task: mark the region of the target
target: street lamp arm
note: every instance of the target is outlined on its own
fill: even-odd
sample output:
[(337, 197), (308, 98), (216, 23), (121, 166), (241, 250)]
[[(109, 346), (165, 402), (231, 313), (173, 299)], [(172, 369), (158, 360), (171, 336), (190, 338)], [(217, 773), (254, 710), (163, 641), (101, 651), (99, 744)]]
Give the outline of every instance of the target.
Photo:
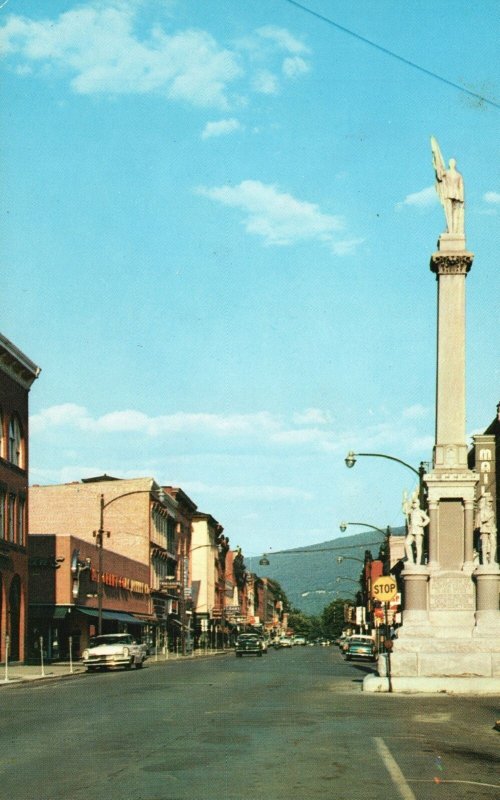
[(394, 461), (406, 467), (416, 474), (420, 479), (422, 472), (423, 468), (422, 464), (419, 469), (417, 469), (411, 465), (404, 461), (396, 457), (390, 455), (378, 453), (350, 453), (349, 455), (354, 457), (358, 456), (377, 457), (384, 458), (389, 460)]
[(363, 522), (342, 522), (339, 527), (342, 531), (346, 531), (345, 530), (348, 525), (364, 526), (377, 531), (381, 533), (385, 538), (389, 533), (388, 529), (382, 529), (374, 525)]
[(137, 494), (149, 493), (153, 493), (161, 491), (160, 489), (156, 490), (152, 488), (147, 489), (135, 490), (124, 493), (114, 497), (104, 503), (104, 495), (101, 495), (101, 510), (103, 511), (109, 506), (116, 501), (125, 497)]

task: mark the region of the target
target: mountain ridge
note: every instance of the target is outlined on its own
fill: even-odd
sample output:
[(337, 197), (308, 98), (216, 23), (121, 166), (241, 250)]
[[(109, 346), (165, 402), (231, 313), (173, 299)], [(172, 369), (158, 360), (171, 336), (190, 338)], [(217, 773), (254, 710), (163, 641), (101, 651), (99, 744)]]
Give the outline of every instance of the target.
[[(260, 557), (245, 558), (247, 570), (261, 577), (267, 577), (278, 581), (289, 599), (291, 606), (311, 615), (319, 615), (324, 607), (336, 599), (352, 599), (360, 587), (359, 580), (363, 564), (365, 551), (370, 550), (375, 560), (383, 540), (378, 532), (367, 531), (305, 546), (276, 551), (268, 550), (265, 555), (269, 561), (269, 566), (259, 565)], [(405, 532), (405, 527), (391, 528), (391, 536), (402, 536)], [(340, 556), (344, 556), (340, 564), (336, 559)]]

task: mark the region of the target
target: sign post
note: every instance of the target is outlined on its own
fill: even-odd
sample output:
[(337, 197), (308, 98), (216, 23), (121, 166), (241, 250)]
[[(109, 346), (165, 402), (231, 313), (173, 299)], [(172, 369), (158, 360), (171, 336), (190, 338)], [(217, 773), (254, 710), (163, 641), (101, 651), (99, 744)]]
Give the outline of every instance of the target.
[(396, 596), (398, 592), (397, 584), (394, 578), (390, 576), (382, 576), (373, 582), (371, 591), (372, 599), (383, 603), (384, 609), (385, 631), (385, 640), (384, 644), (386, 652), (387, 674), (389, 685), (389, 692), (392, 692), (390, 652), (392, 648), (392, 642), (389, 636), (388, 613), (389, 604)]

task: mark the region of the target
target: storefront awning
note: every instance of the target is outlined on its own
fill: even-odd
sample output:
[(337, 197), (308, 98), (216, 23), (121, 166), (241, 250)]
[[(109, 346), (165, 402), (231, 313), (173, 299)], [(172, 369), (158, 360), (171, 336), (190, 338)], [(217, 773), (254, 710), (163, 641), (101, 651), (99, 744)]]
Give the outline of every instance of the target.
[(69, 610), (71, 610), (72, 606), (36, 606), (32, 605), (29, 609), (29, 614), (32, 619), (64, 619)]
[[(102, 613), (102, 619), (111, 620), (133, 624), (142, 624), (143, 620), (125, 612), (119, 612), (103, 610)], [(99, 614), (97, 609), (80, 607), (76, 607), (75, 610), (86, 615), (97, 618)]]

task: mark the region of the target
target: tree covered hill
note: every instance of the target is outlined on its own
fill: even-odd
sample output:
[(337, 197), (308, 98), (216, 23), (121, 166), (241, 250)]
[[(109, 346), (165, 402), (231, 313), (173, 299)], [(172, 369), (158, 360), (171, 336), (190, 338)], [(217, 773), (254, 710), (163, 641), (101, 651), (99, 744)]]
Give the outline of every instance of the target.
[[(377, 531), (366, 531), (361, 533), (343, 537), (305, 547), (276, 552), (269, 551), (266, 555), (269, 561), (269, 566), (259, 565), (259, 557), (245, 558), (247, 570), (262, 577), (268, 577), (278, 581), (287, 595), (291, 605), (307, 614), (315, 615), (320, 614), (324, 607), (337, 598), (352, 598), (360, 587), (359, 580), (365, 551), (370, 550), (375, 560), (383, 540)], [(404, 527), (391, 529), (392, 536), (404, 536)], [(343, 556), (342, 564), (337, 561), (338, 556)]]

